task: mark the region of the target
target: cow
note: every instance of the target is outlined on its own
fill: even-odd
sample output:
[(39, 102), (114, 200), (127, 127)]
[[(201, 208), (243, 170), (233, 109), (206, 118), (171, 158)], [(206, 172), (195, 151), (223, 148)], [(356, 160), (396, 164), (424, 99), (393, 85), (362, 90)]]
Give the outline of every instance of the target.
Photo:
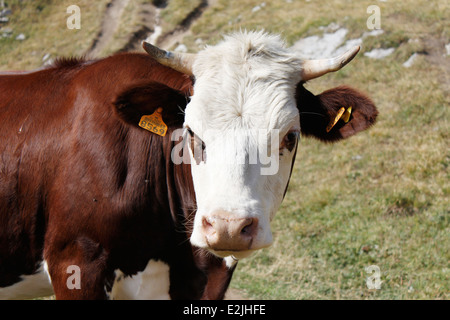
[[(316, 95), (304, 88), (305, 82), (341, 68), (355, 56), (359, 46), (334, 59), (302, 60), (279, 36), (266, 33), (241, 31), (227, 36), (216, 45), (207, 47), (196, 54), (168, 52), (143, 41), (144, 52), (120, 53), (98, 60), (70, 58), (56, 60), (52, 65), (32, 72), (0, 73), (0, 299), (23, 299), (54, 294), (57, 299), (223, 299), (238, 261), (259, 249), (271, 246), (272, 240), (270, 224), (285, 195), (291, 174), (300, 136), (310, 136), (325, 142), (335, 142), (349, 137), (374, 125), (378, 111), (373, 102), (365, 94), (344, 85)], [(221, 161), (227, 155), (244, 161)], [(269, 170), (270, 163), (263, 159), (273, 160), (275, 170)]]

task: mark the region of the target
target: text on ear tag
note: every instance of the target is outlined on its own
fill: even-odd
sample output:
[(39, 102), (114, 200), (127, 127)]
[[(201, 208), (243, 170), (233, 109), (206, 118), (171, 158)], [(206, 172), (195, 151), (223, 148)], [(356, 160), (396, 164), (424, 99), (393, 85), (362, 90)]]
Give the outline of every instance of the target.
[(145, 115), (141, 117), (139, 124), (139, 126), (151, 132), (152, 132), (161, 136), (165, 136), (167, 131), (167, 126), (164, 122), (162, 118), (162, 108), (158, 108), (153, 114), (149, 115)]

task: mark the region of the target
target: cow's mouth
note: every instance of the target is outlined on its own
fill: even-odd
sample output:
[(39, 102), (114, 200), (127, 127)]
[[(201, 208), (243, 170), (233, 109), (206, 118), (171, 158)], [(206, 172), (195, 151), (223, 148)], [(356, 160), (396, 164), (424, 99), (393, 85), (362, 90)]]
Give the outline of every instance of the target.
[(239, 251), (227, 250), (216, 250), (208, 248), (207, 250), (213, 254), (221, 258), (230, 257), (231, 257), (235, 260), (239, 260), (250, 256), (255, 250), (243, 250)]
[(240, 249), (232, 248), (222, 248), (211, 245), (208, 239), (208, 237), (205, 237), (205, 241), (207, 245), (206, 249), (210, 252), (217, 256), (221, 258), (224, 258), (230, 256), (237, 260), (250, 256), (255, 250), (250, 249), (252, 245), (254, 239), (250, 239), (249, 243), (247, 244), (245, 248)]

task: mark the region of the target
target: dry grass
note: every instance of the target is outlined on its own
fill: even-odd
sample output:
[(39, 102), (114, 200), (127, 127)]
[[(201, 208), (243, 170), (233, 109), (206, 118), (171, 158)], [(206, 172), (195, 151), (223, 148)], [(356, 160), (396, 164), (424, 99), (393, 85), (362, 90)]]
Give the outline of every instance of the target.
[(188, 0), (190, 1), (182, 0), (172, 0), (168, 2), (167, 7), (162, 10), (161, 15), (164, 22), (166, 31), (172, 30), (178, 25), (183, 22), (187, 15), (200, 5), (204, 1), (200, 0)]
[[(88, 50), (97, 34), (101, 23), (102, 14), (108, 0), (91, 1), (81, 0), (75, 3), (81, 8), (81, 29), (68, 29), (66, 24), (67, 18), (71, 15), (66, 12), (68, 6), (75, 2), (69, 0), (38, 0), (30, 2), (12, 0), (8, 2), (13, 11), (8, 27), (15, 30), (11, 39), (0, 39), (0, 70), (11, 70), (32, 69), (42, 66), (42, 59), (48, 52), (52, 57), (63, 56), (81, 56)], [(27, 38), (23, 41), (17, 41), (14, 37), (23, 32)]]

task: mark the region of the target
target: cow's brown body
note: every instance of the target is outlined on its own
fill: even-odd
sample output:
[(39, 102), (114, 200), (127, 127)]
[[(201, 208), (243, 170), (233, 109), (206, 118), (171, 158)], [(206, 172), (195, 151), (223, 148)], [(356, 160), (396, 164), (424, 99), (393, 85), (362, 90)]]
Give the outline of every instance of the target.
[[(183, 116), (177, 108), (183, 108), (186, 104), (192, 84), (189, 78), (171, 69), (161, 66), (145, 54), (120, 54), (94, 62), (67, 60), (57, 62), (55, 66), (32, 73), (0, 75), (0, 290), (19, 282), (21, 276), (34, 274), (45, 259), (57, 298), (105, 298), (114, 277), (114, 270), (120, 270), (126, 275), (132, 275), (144, 269), (150, 259), (163, 261), (170, 266), (170, 298), (222, 298), (228, 285), (233, 269), (228, 269), (222, 260), (192, 249), (185, 225), (196, 204), (189, 164), (174, 165), (169, 159), (173, 145), (169, 133), (183, 124)], [(124, 122), (117, 116), (113, 102), (123, 91), (138, 83), (156, 87), (152, 103), (171, 110), (175, 116), (168, 121), (169, 130), (166, 136), (162, 137)], [(67, 289), (67, 268), (70, 264), (80, 266), (82, 290)]]

